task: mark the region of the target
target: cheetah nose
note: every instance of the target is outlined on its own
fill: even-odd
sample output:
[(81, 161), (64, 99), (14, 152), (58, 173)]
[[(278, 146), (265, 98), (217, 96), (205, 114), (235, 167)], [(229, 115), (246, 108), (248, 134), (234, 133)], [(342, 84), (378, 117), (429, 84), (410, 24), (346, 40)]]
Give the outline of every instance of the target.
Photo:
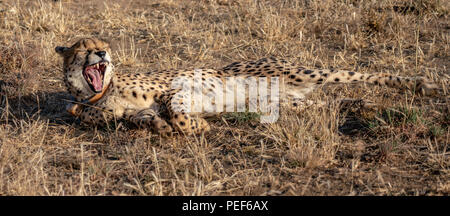
[(104, 58), (106, 54), (106, 52), (104, 51), (97, 51), (99, 52), (95, 52), (95, 54), (102, 58)]

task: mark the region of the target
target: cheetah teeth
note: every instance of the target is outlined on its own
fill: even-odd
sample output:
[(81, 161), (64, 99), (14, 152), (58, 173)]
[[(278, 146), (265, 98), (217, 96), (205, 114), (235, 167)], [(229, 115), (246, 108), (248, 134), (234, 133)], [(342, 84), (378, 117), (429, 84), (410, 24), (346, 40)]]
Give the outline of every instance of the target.
[(108, 62), (99, 62), (90, 66), (91, 67), (97, 69), (99, 69), (101, 65), (102, 66), (107, 66), (108, 64)]

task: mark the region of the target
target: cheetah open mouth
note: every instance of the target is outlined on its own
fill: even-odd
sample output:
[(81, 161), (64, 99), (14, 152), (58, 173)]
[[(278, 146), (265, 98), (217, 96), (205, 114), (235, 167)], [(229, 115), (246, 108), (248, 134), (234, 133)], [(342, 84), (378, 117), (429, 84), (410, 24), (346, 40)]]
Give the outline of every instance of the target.
[(86, 66), (83, 72), (83, 75), (86, 81), (94, 92), (99, 93), (102, 91), (103, 87), (103, 82), (104, 76), (108, 62), (106, 61), (100, 61), (100, 62)]

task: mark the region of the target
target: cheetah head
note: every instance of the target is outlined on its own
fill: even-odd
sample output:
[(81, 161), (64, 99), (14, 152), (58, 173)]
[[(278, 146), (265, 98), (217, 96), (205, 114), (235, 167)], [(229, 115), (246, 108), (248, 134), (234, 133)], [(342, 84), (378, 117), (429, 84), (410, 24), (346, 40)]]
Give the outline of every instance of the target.
[(111, 63), (110, 49), (107, 43), (98, 39), (90, 38), (80, 40), (70, 47), (56, 47), (55, 51), (61, 55), (64, 59), (64, 79), (67, 87), (73, 96), (75, 96), (78, 101), (85, 100), (99, 93), (108, 86), (113, 75), (113, 66)]

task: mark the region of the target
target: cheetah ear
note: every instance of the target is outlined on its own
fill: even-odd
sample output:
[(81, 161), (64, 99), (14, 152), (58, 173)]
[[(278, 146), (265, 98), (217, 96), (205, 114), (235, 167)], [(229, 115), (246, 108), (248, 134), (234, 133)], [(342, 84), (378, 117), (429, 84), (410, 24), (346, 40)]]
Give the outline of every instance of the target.
[(55, 49), (56, 52), (62, 56), (64, 56), (64, 54), (71, 48), (65, 47), (57, 46)]

